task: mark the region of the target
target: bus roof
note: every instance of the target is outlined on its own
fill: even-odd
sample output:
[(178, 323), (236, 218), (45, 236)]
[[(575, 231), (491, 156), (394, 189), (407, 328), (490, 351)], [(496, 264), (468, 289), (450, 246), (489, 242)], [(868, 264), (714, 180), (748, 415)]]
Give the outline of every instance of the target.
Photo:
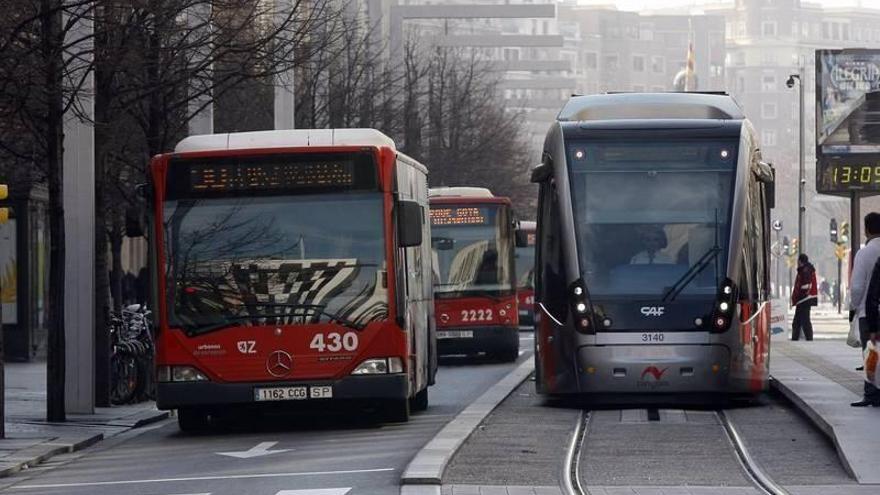
[(494, 196), (492, 192), (487, 188), (477, 187), (457, 186), (455, 187), (438, 187), (429, 189), (429, 197), (450, 197), (473, 198), (493, 198)]
[(575, 96), (569, 99), (557, 117), (557, 121), (635, 120), (672, 119), (692, 119), (741, 120), (745, 118), (741, 108), (731, 96), (725, 94), (709, 93), (671, 93), (624, 93), (582, 96)]
[(354, 146), (387, 147), (396, 150), (394, 141), (386, 135), (375, 129), (358, 128), (360, 129), (314, 129), (276, 130), (188, 136), (175, 146), (175, 153), (191, 152), (235, 150), (320, 146)]

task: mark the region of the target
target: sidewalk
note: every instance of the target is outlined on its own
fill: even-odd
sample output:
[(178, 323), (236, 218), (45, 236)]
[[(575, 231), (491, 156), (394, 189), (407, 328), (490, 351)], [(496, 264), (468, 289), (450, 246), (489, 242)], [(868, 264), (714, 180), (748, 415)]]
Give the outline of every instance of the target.
[(21, 469), (40, 463), (53, 456), (83, 449), (101, 440), (115, 436), (131, 429), (164, 419), (169, 415), (166, 411), (158, 411), (152, 402), (96, 409), (92, 415), (68, 414), (65, 423), (50, 423), (45, 420), (46, 408), (46, 362), (30, 363), (5, 363), (6, 393), (6, 439), (0, 439), (0, 477), (8, 476)]
[[(876, 442), (873, 434), (880, 423), (880, 408), (852, 408), (849, 403), (861, 399), (863, 388), (863, 374), (854, 370), (861, 363), (860, 350), (848, 347), (843, 339), (790, 342), (780, 335), (773, 341), (771, 363), (772, 387), (784, 395), (833, 441), (843, 465), (860, 484), (880, 484), (880, 472), (876, 464)], [(817, 327), (817, 333), (826, 331)]]

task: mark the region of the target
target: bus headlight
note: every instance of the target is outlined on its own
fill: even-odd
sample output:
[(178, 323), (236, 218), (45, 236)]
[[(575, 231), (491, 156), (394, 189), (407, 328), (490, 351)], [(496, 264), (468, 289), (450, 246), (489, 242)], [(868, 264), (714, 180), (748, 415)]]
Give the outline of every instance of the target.
[(159, 366), (157, 370), (157, 382), (181, 382), (204, 381), (209, 381), (208, 377), (196, 368), (191, 366)]
[(403, 363), (401, 358), (397, 357), (392, 357), (390, 358), (379, 358), (367, 359), (357, 366), (351, 373), (351, 375), (370, 375), (396, 373), (403, 373)]

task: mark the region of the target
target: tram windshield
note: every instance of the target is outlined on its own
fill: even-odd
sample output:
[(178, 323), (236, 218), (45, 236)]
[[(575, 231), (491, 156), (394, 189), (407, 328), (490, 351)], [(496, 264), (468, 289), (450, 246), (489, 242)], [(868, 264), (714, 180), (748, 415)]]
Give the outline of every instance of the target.
[(230, 326), (270, 324), (301, 324), (332, 320), (357, 327), (387, 316), (382, 196), (379, 192), (195, 198), (183, 198), (166, 201), (164, 207), (168, 289), (171, 325), (181, 325), (193, 334)]
[(593, 297), (613, 297), (686, 298), (714, 296), (725, 272), (737, 144), (735, 140), (641, 141), (571, 142), (568, 149), (574, 210), (582, 275)]
[(506, 208), (495, 205), (456, 206), (442, 204), (431, 206), (434, 293), (437, 298), (467, 296), (475, 293), (499, 295), (513, 291), (514, 277), (511, 257), (513, 250), (513, 231)]

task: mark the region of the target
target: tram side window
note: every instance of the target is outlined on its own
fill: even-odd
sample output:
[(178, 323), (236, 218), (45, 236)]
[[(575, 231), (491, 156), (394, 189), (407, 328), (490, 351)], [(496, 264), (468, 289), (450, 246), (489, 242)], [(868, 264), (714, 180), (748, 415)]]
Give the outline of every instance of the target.
[(552, 312), (554, 317), (564, 322), (567, 315), (565, 289), (566, 285), (562, 248), (561, 228), (559, 220), (559, 209), (555, 187), (546, 181), (540, 185), (539, 210), (539, 227), (540, 231), (538, 257), (536, 264), (540, 268), (537, 283), (537, 293), (542, 297), (540, 301)]

